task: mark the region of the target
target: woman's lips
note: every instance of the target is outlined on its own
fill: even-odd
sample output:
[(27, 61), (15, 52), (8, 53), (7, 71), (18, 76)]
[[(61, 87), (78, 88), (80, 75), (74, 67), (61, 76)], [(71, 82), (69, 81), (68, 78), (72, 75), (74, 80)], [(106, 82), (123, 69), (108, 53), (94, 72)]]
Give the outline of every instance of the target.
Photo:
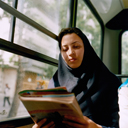
[(73, 58), (68, 60), (71, 62), (77, 61), (75, 60), (77, 59)]

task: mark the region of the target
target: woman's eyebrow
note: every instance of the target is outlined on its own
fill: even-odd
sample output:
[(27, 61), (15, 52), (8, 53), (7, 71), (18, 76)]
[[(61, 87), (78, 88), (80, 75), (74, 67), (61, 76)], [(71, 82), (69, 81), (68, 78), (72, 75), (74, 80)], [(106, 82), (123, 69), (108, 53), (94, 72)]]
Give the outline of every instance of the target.
[[(75, 41), (70, 44), (72, 45), (76, 43), (79, 43), (79, 41)], [(64, 45), (61, 46), (64, 47), (68, 45), (66, 44)]]
[(68, 45), (62, 45), (62, 47), (66, 47)]
[(75, 41), (70, 44), (81, 43), (79, 41)]

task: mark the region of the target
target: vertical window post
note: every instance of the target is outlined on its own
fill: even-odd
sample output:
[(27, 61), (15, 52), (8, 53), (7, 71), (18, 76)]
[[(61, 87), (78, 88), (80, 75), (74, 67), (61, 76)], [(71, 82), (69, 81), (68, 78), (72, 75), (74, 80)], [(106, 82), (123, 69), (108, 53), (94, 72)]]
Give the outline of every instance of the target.
[[(16, 18), (16, 17), (12, 15), (11, 18), (10, 30), (9, 35), (9, 41), (13, 43), (14, 39), (15, 28)], [(17, 9), (18, 1), (19, 0), (13, 0), (13, 6), (16, 10)]]
[(75, 27), (76, 26), (76, 22), (77, 8), (77, 1), (79, 0), (70, 0), (70, 22), (69, 27)]

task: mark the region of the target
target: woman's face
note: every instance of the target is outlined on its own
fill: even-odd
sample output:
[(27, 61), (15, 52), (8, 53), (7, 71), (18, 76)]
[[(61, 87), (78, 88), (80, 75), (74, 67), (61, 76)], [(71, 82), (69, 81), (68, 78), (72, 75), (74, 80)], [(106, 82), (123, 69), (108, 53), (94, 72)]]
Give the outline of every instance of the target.
[(83, 59), (84, 53), (84, 45), (82, 40), (77, 34), (73, 33), (69, 34), (67, 34), (62, 37), (61, 44), (61, 53), (63, 58), (68, 65), (69, 67), (74, 68), (78, 68), (81, 64)]

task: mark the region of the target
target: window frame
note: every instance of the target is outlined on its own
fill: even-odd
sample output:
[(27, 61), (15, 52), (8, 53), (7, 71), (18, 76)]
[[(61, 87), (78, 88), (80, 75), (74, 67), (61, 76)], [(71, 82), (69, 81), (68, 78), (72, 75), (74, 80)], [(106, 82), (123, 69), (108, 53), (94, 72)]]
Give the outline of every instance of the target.
[[(38, 52), (32, 50), (18, 45), (13, 43), (14, 38), (15, 26), (15, 21), (16, 19), (14, 18), (18, 18), (23, 21), (32, 26), (43, 33), (56, 40), (57, 40), (57, 35), (56, 35), (39, 24), (37, 23), (33, 20), (29, 18), (12, 7), (5, 3), (1, 1), (0, 2), (0, 7), (4, 10), (11, 14), (12, 15), (12, 19), (10, 35), (10, 41), (4, 40), (0, 38), (0, 47), (1, 47), (0, 49), (10, 52), (15, 53), (19, 55), (23, 55), (22, 56), (37, 60), (41, 62), (42, 62), (56, 66), (58, 66), (58, 60), (50, 57), (46, 55), (38, 53)], [(16, 1), (18, 0), (15, 0), (14, 2), (15, 4), (18, 4), (18, 2), (15, 2)], [(22, 51), (20, 50), (21, 48), (22, 50)], [(14, 5), (16, 6), (18, 5)]]

